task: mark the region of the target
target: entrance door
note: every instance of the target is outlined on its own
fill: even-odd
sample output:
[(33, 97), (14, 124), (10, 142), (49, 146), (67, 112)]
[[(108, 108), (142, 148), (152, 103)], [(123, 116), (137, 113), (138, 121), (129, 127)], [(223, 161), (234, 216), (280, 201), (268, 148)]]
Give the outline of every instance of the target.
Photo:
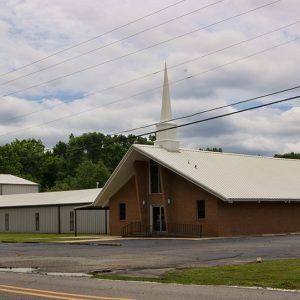
[(152, 217), (153, 231), (156, 232), (161, 232), (166, 231), (166, 225), (165, 220), (164, 207), (162, 206), (153, 206), (152, 209)]

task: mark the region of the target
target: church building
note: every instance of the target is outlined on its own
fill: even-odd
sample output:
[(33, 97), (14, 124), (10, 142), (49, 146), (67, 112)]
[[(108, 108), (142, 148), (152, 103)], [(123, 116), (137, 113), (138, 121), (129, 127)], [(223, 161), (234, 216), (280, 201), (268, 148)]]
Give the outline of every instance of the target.
[(157, 132), (155, 145), (132, 145), (107, 182), (94, 202), (94, 206), (109, 207), (110, 214), (109, 223), (110, 235), (137, 235), (204, 236), (227, 236), (300, 232), (300, 160), (293, 160), (205, 151), (180, 148), (179, 142), (176, 135), (176, 124), (172, 121), (172, 116), (167, 72), (165, 68), (161, 115), (161, 119), (156, 128)]

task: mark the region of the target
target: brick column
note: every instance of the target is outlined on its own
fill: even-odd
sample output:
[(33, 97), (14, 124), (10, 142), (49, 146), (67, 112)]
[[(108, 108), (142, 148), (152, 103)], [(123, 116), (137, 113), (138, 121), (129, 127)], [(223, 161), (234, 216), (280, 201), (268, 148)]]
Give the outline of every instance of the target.
[[(169, 170), (162, 166), (160, 166), (160, 172), (161, 184), (162, 196), (165, 213), (165, 220), (168, 227), (168, 224), (172, 223), (172, 214), (173, 200), (171, 197), (171, 192), (169, 174)], [(168, 199), (170, 199), (170, 203), (168, 203)], [(168, 228), (167, 226), (167, 230), (168, 232)]]
[(135, 161), (134, 163), (135, 175), (135, 179), (137, 196), (139, 207), (140, 216), (142, 227), (146, 228), (145, 227), (149, 226), (149, 201), (148, 197), (149, 193), (149, 186), (148, 181), (149, 183), (148, 174), (149, 174), (148, 167), (148, 162), (146, 161)]

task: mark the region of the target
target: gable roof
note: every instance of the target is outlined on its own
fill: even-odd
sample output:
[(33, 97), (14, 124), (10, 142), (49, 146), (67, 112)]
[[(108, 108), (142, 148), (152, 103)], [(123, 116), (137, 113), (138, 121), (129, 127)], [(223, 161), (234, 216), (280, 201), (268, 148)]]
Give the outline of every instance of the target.
[(281, 159), (277, 158), (234, 154), (195, 150), (186, 149), (182, 149), (178, 152), (169, 152), (162, 148), (157, 146), (141, 145), (133, 145), (124, 157), (110, 178), (97, 198), (94, 205), (108, 206), (109, 198), (134, 174), (133, 165), (134, 160), (154, 160), (160, 164), (221, 199), (228, 202), (241, 201), (300, 201), (300, 186), (299, 182), (300, 172), (300, 160)]
[(39, 185), (36, 183), (13, 175), (7, 174), (0, 174), (0, 184), (4, 184), (19, 185)]
[(10, 195), (6, 195), (0, 196), (0, 208), (10, 207), (39, 206), (59, 205), (76, 204), (86, 204), (93, 203), (97, 196), (102, 189), (96, 189), (75, 190), (67, 191), (52, 192), (36, 193), (31, 193)]

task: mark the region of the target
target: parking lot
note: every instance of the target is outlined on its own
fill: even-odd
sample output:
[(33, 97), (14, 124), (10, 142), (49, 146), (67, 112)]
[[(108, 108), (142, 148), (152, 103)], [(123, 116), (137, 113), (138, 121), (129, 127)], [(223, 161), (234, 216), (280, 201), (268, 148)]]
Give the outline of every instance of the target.
[(94, 271), (114, 271), (118, 270), (124, 273), (136, 273), (144, 275), (158, 275), (166, 270), (173, 268), (239, 263), (251, 261), (255, 261), (258, 256), (264, 260), (268, 259), (289, 258), (300, 257), (300, 235), (282, 235), (277, 236), (239, 237), (235, 238), (186, 240), (182, 239), (124, 239), (109, 241), (100, 241), (88, 243), (65, 244), (53, 243), (55, 244), (31, 243), (20, 244), (14, 243), (0, 243), (0, 267), (28, 267), (39, 268), (41, 272), (81, 272), (86, 273)]

